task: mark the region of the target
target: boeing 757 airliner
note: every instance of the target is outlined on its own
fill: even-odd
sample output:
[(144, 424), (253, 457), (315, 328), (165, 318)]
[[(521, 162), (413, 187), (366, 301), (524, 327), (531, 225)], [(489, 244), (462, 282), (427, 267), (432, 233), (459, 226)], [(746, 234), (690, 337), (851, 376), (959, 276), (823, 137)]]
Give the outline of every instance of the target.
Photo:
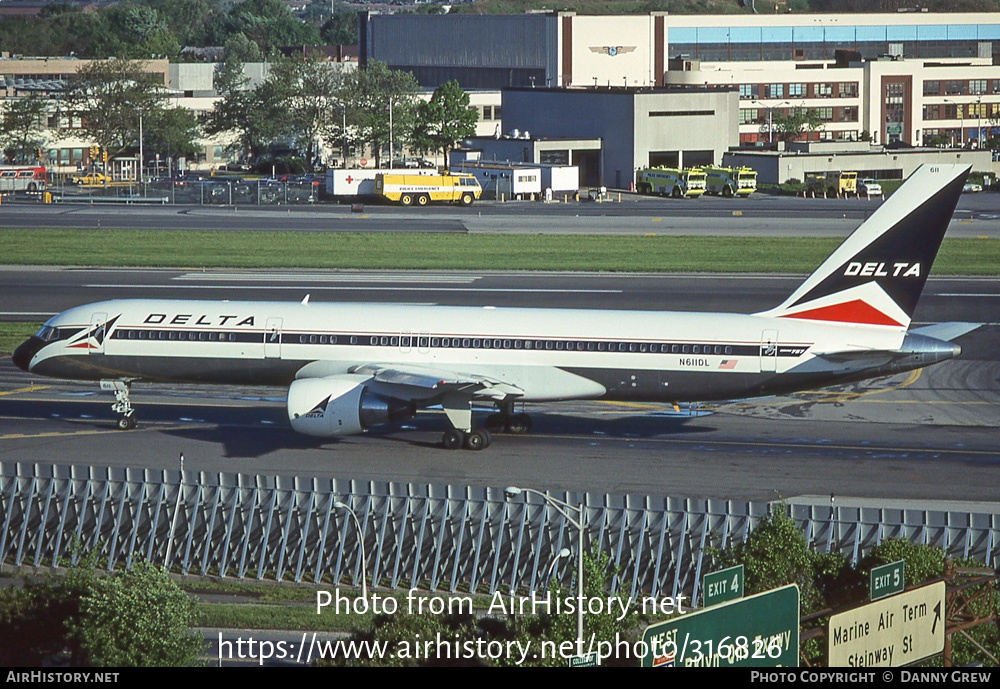
[[(294, 431), (324, 437), (361, 433), (373, 425), (410, 418), (420, 409), (441, 405), (451, 426), (443, 435), (443, 447), (481, 450), (491, 443), (490, 429), (526, 433), (531, 419), (514, 411), (516, 403), (582, 399), (600, 399), (670, 403), (738, 399), (810, 389), (916, 369), (957, 356), (961, 348), (945, 340), (956, 329), (938, 326), (909, 331), (911, 318), (970, 169), (960, 165), (926, 165), (918, 169), (779, 306), (755, 314), (433, 306), (421, 305), (240, 301), (118, 299), (80, 306), (57, 314), (14, 352), (13, 361), (25, 371), (57, 378), (100, 381), (101, 387), (115, 392), (119, 428), (130, 429), (137, 424), (129, 393), (132, 382), (288, 385), (287, 414)], [(497, 410), (480, 429), (472, 426), (472, 404), (493, 403)]]

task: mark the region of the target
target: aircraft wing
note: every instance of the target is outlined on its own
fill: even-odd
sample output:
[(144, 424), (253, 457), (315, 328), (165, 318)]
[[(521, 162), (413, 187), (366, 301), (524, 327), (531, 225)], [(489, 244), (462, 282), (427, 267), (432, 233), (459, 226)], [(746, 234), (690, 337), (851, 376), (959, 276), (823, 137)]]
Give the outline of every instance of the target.
[(372, 375), (375, 381), (386, 384), (414, 387), (446, 393), (460, 393), (475, 398), (486, 398), (494, 400), (503, 400), (509, 397), (523, 396), (524, 392), (521, 388), (480, 374), (464, 373), (414, 366), (363, 364), (351, 368), (349, 373), (356, 374)]

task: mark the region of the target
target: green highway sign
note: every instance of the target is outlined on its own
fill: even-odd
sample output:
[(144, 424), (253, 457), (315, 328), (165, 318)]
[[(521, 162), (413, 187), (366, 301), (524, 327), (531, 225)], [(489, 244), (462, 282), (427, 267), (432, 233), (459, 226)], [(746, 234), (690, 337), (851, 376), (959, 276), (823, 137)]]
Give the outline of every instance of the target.
[(686, 614), (647, 627), (643, 635), (645, 653), (642, 659), (642, 667), (757, 667), (798, 666), (799, 652), (799, 589), (793, 584), (784, 587)]
[(704, 575), (703, 581), (702, 607), (707, 607), (732, 600), (742, 598), (744, 594), (744, 566), (741, 564), (736, 566)]
[(875, 601), (903, 591), (905, 586), (904, 577), (904, 560), (898, 561), (874, 568), (870, 571), (870, 600)]

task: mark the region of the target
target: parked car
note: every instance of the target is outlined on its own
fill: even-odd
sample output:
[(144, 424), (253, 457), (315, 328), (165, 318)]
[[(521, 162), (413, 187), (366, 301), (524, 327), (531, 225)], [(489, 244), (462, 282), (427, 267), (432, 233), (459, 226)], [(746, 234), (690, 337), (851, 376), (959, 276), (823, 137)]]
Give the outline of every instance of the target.
[(71, 177), (70, 179), (70, 183), (83, 186), (101, 186), (106, 184), (112, 180), (101, 173), (95, 172), (90, 172), (83, 175)]
[(882, 196), (883, 192), (880, 184), (873, 179), (863, 179), (858, 184), (858, 194), (868, 196)]
[(252, 171), (252, 166), (245, 163), (231, 163), (233, 162), (221, 165), (216, 169), (220, 172), (225, 172), (244, 173)]
[(974, 193), (982, 191), (982, 187), (980, 184), (972, 183), (966, 183), (963, 188), (963, 193)]

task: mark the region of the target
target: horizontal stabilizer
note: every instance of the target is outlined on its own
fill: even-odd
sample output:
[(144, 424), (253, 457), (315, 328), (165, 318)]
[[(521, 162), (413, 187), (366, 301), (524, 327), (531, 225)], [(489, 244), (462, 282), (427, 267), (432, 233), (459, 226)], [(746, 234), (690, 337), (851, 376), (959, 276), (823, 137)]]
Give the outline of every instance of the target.
[(950, 342), (984, 325), (980, 323), (948, 322), (911, 329), (909, 333), (932, 337), (941, 340)]

